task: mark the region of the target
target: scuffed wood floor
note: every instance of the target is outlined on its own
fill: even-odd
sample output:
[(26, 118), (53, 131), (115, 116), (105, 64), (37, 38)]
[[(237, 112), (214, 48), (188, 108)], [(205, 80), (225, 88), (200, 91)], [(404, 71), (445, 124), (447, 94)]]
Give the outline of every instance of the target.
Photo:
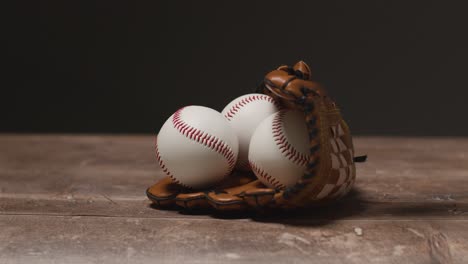
[(369, 154), (368, 162), (357, 166), (358, 177), (355, 189), (345, 200), (331, 207), (311, 209), (306, 212), (278, 216), (250, 215), (182, 214), (176, 211), (163, 211), (152, 208), (145, 196), (145, 189), (163, 176), (154, 159), (152, 136), (76, 136), (48, 135), (6, 135), (0, 135), (0, 263), (216, 263), (468, 263), (468, 138), (355, 138), (356, 154)]

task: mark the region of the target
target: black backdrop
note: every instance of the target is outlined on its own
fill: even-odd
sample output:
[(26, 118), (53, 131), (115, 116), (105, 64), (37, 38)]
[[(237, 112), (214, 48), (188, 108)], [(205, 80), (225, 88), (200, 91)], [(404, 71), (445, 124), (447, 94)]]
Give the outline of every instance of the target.
[(466, 116), (468, 43), (467, 1), (269, 1), (55, 1), (16, 1), (3, 8), (2, 42), (7, 45), (2, 49), (3, 58), (0, 130), (10, 132), (143, 133), (157, 131), (167, 117), (181, 106), (191, 104), (205, 105), (219, 110), (232, 99), (253, 90), (266, 72), (281, 64), (292, 64), (301, 58), (313, 66), (315, 79), (323, 83), (342, 108), (353, 132), (357, 134), (414, 135), (468, 135), (468, 124)]

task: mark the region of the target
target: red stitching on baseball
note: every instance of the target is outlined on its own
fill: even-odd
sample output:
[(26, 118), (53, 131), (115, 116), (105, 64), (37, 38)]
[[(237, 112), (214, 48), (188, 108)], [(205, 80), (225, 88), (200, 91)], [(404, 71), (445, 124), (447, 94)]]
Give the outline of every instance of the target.
[(156, 158), (161, 168), (166, 175), (169, 176), (174, 183), (181, 185), (187, 188), (191, 188), (190, 187), (182, 183), (173, 176), (172, 174), (165, 165), (163, 161), (159, 151), (157, 141), (157, 137), (155, 140), (155, 148)]
[(287, 111), (279, 111), (274, 118), (272, 123), (272, 127), (273, 137), (279, 149), (283, 155), (294, 163), (304, 167), (308, 162), (309, 156), (298, 151), (289, 143), (284, 135), (283, 126), (282, 122), (283, 122), (286, 112)]
[(231, 148), (224, 142), (216, 137), (191, 126), (184, 121), (181, 117), (182, 110), (186, 107), (183, 107), (175, 112), (173, 116), (172, 122), (174, 127), (183, 135), (190, 139), (195, 141), (217, 152), (223, 156), (227, 160), (229, 168), (225, 176), (227, 176), (231, 172), (235, 165), (236, 161), (235, 155)]
[(246, 97), (239, 101), (235, 104), (226, 112), (225, 117), (227, 119), (230, 121), (239, 111), (240, 109), (249, 103), (255, 101), (262, 101), (260, 100), (267, 101), (273, 103), (276, 107), (280, 108), (279, 104), (271, 97), (266, 95), (251, 95), (247, 97)]
[(277, 189), (283, 189), (286, 187), (276, 179), (270, 175), (265, 171), (258, 166), (253, 162), (249, 161), (249, 164), (252, 169), (258, 177), (260, 177), (264, 179), (273, 186)]

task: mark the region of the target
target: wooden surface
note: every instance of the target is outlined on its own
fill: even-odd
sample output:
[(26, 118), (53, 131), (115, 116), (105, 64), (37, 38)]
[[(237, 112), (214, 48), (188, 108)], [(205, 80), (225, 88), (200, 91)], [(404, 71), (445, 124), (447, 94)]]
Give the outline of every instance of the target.
[(358, 165), (356, 186), (352, 194), (340, 203), (330, 207), (312, 209), (305, 212), (277, 215), (221, 215), (210, 212), (194, 215), (153, 209), (145, 196), (145, 189), (162, 176), (154, 158), (152, 136), (71, 136), (49, 135), (0, 135), (0, 263), (182, 263), (295, 263), (310, 262), (333, 263), (468, 263), (468, 138), (355, 138), (356, 154), (369, 154), (368, 163)]

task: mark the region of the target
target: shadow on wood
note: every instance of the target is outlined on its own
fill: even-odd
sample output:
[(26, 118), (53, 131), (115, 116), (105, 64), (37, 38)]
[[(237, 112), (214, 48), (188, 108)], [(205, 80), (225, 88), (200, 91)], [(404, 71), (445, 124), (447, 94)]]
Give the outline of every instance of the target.
[[(464, 203), (458, 203), (453, 200), (436, 200), (430, 199), (422, 201), (407, 201), (387, 199), (381, 200), (368, 199), (363, 191), (356, 186), (348, 195), (341, 200), (330, 204), (293, 210), (270, 209), (264, 208), (252, 209), (248, 211), (218, 211), (213, 209), (193, 210), (189, 210), (174, 206), (163, 209), (164, 210), (178, 211), (184, 215), (208, 215), (217, 219), (250, 219), (257, 222), (274, 223), (280, 223), (285, 225), (300, 226), (319, 226), (326, 225), (338, 220), (349, 219), (406, 219), (410, 217), (418, 219), (436, 218), (441, 217), (462, 218), (468, 214), (468, 205)], [(154, 209), (160, 210), (161, 208), (154, 205), (149, 205)]]
[(293, 210), (289, 210), (258, 208), (258, 210), (240, 211), (217, 211), (213, 209), (209, 209), (189, 210), (174, 206), (161, 208), (154, 204), (149, 205), (151, 208), (161, 210), (180, 210), (180, 214), (193, 215), (208, 215), (218, 219), (251, 219), (258, 222), (276, 222), (285, 224), (310, 226), (323, 225), (335, 220), (351, 217), (365, 211), (367, 204), (360, 196), (360, 191), (356, 188), (351, 191), (349, 195), (343, 198), (343, 199), (332, 204), (325, 205)]

